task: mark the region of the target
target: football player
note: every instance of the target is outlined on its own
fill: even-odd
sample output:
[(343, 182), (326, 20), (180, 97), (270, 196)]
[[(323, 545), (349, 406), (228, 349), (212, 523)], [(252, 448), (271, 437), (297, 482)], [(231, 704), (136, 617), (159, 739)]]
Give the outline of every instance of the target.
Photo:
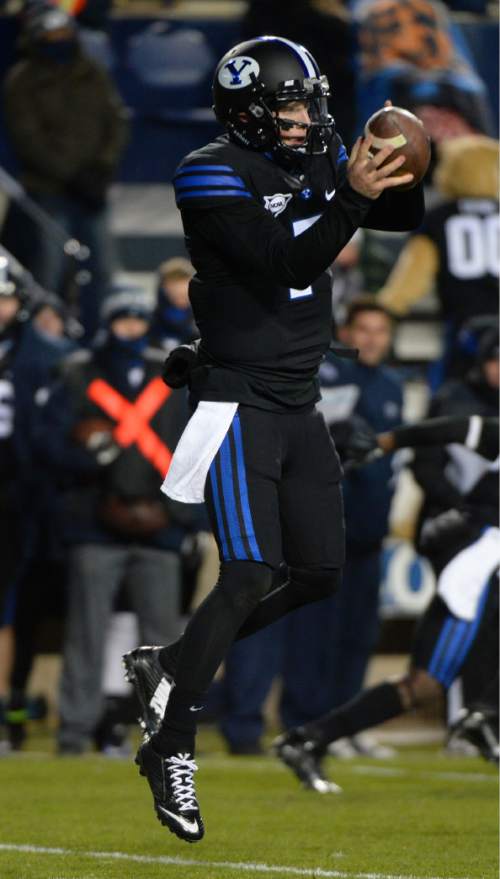
[[(491, 505), (482, 503), (476, 508), (479, 481), (474, 485), (461, 510), (452, 509), (429, 521), (426, 542), (437, 576), (437, 592), (419, 623), (407, 674), (395, 681), (387, 681), (363, 691), (349, 702), (309, 724), (290, 730), (276, 739), (273, 745), (276, 754), (306, 786), (319, 792), (328, 792), (328, 782), (322, 770), (321, 762), (329, 744), (345, 736), (351, 736), (422, 705), (448, 689), (456, 678), (475, 667), (482, 677), (483, 691), (479, 704), (461, 716), (454, 732), (470, 739), (487, 759), (498, 763), (498, 571), (500, 564), (500, 531), (497, 526), (499, 427), (498, 417), (463, 416), (430, 419), (415, 425), (403, 426), (373, 439), (366, 432), (352, 439), (351, 460), (366, 461), (377, 451), (386, 453), (405, 446), (418, 447), (457, 444), (483, 461), (483, 480), (493, 477), (497, 495), (494, 515), (484, 511)], [(489, 695), (496, 689), (496, 700)]]
[[(173, 181), (195, 276), (190, 283), (190, 298), (201, 339), (190, 379), (191, 398), (196, 409), (177, 448), (163, 489), (178, 502), (206, 502), (220, 554), (220, 576), (213, 590), (191, 618), (180, 642), (163, 649), (142, 648), (124, 659), (144, 708), (144, 722), (152, 737), (140, 746), (136, 759), (151, 788), (158, 819), (181, 838), (195, 842), (205, 833), (194, 788), (196, 722), (203, 705), (203, 696), (234, 638), (251, 634), (297, 606), (329, 596), (338, 585), (345, 556), (339, 462), (324, 419), (314, 407), (319, 396), (317, 369), (331, 341), (331, 287), (328, 268), (359, 226), (403, 231), (419, 226), (425, 212), (421, 185), (401, 193), (396, 187), (412, 183), (412, 174), (397, 176), (405, 157), (390, 159), (391, 146), (371, 155), (372, 137), (357, 140), (349, 157), (326, 106), (330, 88), (309, 50), (286, 39), (266, 35), (231, 48), (216, 67), (213, 86), (214, 110), (226, 133), (182, 160)], [(284, 558), (290, 570), (289, 581), (273, 590), (273, 576)], [(166, 704), (168, 684), (176, 681)]]

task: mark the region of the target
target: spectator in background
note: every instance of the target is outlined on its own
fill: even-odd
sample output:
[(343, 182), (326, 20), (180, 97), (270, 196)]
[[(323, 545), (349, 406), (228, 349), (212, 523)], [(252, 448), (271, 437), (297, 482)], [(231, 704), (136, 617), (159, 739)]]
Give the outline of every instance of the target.
[(351, 239), (339, 254), (335, 262), (330, 268), (332, 280), (332, 296), (333, 314), (335, 326), (344, 323), (348, 307), (352, 300), (358, 298), (364, 287), (364, 280), (360, 265), (360, 251), (362, 243), (363, 234), (362, 230), (357, 230)]
[(391, 99), (395, 105), (406, 107), (421, 118), (431, 139), (437, 143), (447, 138), (474, 133), (492, 134), (492, 118), (485, 85), (462, 53), (451, 30), (451, 25), (446, 8), (436, 0), (361, 0), (355, 7), (354, 13), (358, 26), (359, 57), (358, 64), (358, 126), (362, 127), (368, 117), (380, 107), (385, 99)]
[(49, 464), (63, 491), (63, 533), (69, 548), (68, 605), (61, 688), (59, 746), (60, 754), (80, 754), (87, 748), (104, 707), (101, 689), (105, 632), (120, 587), (126, 583), (133, 611), (137, 614), (141, 638), (149, 643), (174, 640), (179, 634), (179, 549), (193, 512), (167, 500), (158, 492), (161, 479), (169, 465), (171, 453), (188, 417), (184, 393), (172, 393), (160, 379), (164, 357), (161, 351), (147, 347), (152, 307), (148, 299), (136, 290), (123, 291), (106, 299), (104, 315), (108, 330), (102, 345), (91, 351), (78, 353), (65, 362), (61, 378), (54, 388), (44, 409), (38, 433), (38, 446), (44, 461)]
[(442, 360), (432, 367), (431, 384), (434, 390), (447, 375), (463, 375), (470, 364), (469, 359), (460, 346), (460, 332), (469, 321), (479, 315), (498, 316), (498, 283), (500, 268), (500, 232), (498, 192), (499, 180), (499, 142), (479, 135), (444, 141), (439, 148), (439, 159), (434, 176), (435, 187), (446, 200), (427, 211), (423, 226), (409, 237), (386, 283), (378, 293), (378, 301), (398, 316), (406, 314), (412, 306), (435, 287), (445, 325), (445, 350)]
[[(286, 726), (300, 724), (352, 698), (361, 690), (368, 662), (376, 646), (378, 634), (378, 605), (382, 540), (387, 535), (391, 501), (394, 489), (391, 457), (375, 461), (360, 469), (347, 470), (342, 484), (344, 497), (346, 532), (346, 562), (339, 591), (320, 606), (308, 606), (287, 620), (286, 642), (295, 646), (287, 652), (281, 714)], [(338, 329), (338, 337), (346, 345), (359, 350), (358, 361), (342, 359), (328, 353), (320, 369), (322, 392), (321, 408), (341, 457), (353, 431), (361, 429), (378, 432), (389, 430), (401, 423), (402, 389), (396, 374), (383, 365), (392, 344), (392, 321), (387, 311), (369, 297), (351, 301), (344, 325)], [(375, 744), (356, 739), (342, 748), (343, 753), (363, 752), (373, 756), (384, 756)], [(308, 642), (307, 654), (299, 645)], [(369, 497), (370, 512), (366, 511)]]
[(21, 510), (22, 529), (20, 538), (19, 557), (12, 599), (12, 614), (14, 629), (14, 655), (6, 714), (6, 726), (11, 747), (16, 750), (21, 747), (25, 737), (25, 722), (31, 715), (32, 704), (26, 695), (26, 686), (35, 654), (36, 636), (39, 622), (59, 601), (62, 606), (62, 585), (64, 574), (64, 555), (57, 527), (57, 496), (53, 481), (44, 467), (39, 466), (35, 453), (34, 440), (40, 407), (48, 392), (47, 388), (60, 361), (77, 347), (69, 331), (66, 308), (55, 296), (48, 295), (31, 307), (30, 318), (24, 325), (15, 365), (16, 380), (18, 389), (16, 401), (16, 431), (22, 438), (22, 444), (18, 441), (18, 451), (23, 450), (22, 460), (16, 480), (16, 492)]
[[(24, 296), (23, 290), (10, 278), (6, 257), (0, 257), (0, 531), (2, 566), (0, 581), (0, 709), (5, 705), (9, 688), (9, 679), (13, 658), (13, 622), (12, 589), (16, 568), (18, 564), (21, 529), (20, 524), (20, 512), (17, 493), (17, 479), (19, 475), (18, 436), (16, 417), (16, 402), (17, 379), (15, 367), (22, 331)], [(0, 748), (4, 747), (0, 740)]]
[(189, 261), (182, 257), (174, 257), (164, 262), (158, 267), (157, 303), (151, 324), (150, 335), (155, 344), (169, 350), (177, 345), (192, 341), (199, 335), (195, 325), (189, 299), (189, 283), (194, 273), (194, 269)]
[[(123, 149), (127, 130), (124, 108), (106, 72), (81, 52), (74, 21), (60, 8), (45, 7), (38, 13), (34, 12), (26, 18), (22, 34), (23, 56), (7, 74), (4, 87), (5, 115), (7, 127), (20, 167), (20, 179), (29, 195), (67, 231), (68, 235), (76, 238), (88, 247), (91, 255), (87, 266), (92, 276), (80, 305), (82, 322), (89, 339), (97, 329), (100, 304), (107, 291), (113, 264), (106, 207), (107, 193)], [(49, 231), (38, 226), (28, 267), (41, 285), (62, 295), (65, 291), (65, 256), (58, 241), (51, 237)]]

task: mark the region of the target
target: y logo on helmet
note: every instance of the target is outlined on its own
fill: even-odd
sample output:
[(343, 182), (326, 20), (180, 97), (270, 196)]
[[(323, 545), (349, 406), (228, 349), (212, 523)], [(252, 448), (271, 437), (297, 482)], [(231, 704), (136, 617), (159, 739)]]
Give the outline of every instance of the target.
[(273, 216), (277, 216), (285, 210), (289, 201), (291, 200), (293, 194), (284, 194), (278, 193), (271, 196), (264, 196), (264, 207), (271, 212)]
[(243, 88), (248, 86), (252, 83), (251, 74), (258, 76), (260, 71), (260, 67), (256, 60), (252, 58), (244, 56), (239, 56), (226, 62), (219, 71), (218, 78), (219, 82), (224, 88), (235, 89)]

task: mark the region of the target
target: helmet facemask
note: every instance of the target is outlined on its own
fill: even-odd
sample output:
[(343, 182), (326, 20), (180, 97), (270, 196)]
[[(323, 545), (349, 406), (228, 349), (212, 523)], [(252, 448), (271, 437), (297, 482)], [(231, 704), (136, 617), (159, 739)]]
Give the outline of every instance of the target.
[[(261, 103), (271, 116), (274, 136), (274, 147), (280, 154), (289, 158), (296, 158), (298, 154), (309, 156), (323, 155), (327, 150), (334, 131), (334, 121), (328, 110), (327, 99), (330, 93), (328, 81), (325, 75), (315, 79), (309, 78), (302, 80), (286, 81), (271, 98), (262, 98)], [(305, 104), (309, 118), (309, 124), (286, 117), (286, 106), (296, 102)], [(297, 146), (292, 146), (282, 139), (282, 132), (294, 128), (303, 129), (306, 133), (306, 137), (303, 143)], [(275, 115), (281, 108), (285, 108), (285, 115)]]
[[(325, 154), (334, 132), (334, 120), (328, 111), (327, 99), (330, 93), (328, 81), (325, 75), (317, 78), (306, 78), (302, 80), (289, 80), (282, 82), (274, 93), (266, 94), (265, 86), (254, 77), (254, 100), (249, 104), (247, 112), (231, 113), (232, 119), (225, 123), (229, 132), (236, 141), (247, 147), (264, 150), (271, 150), (289, 162), (296, 161), (301, 156), (313, 156)], [(305, 103), (310, 120), (309, 124), (275, 115), (279, 109), (295, 102)], [(307, 135), (303, 145), (292, 147), (282, 140), (281, 131), (292, 128), (300, 128), (307, 129)]]

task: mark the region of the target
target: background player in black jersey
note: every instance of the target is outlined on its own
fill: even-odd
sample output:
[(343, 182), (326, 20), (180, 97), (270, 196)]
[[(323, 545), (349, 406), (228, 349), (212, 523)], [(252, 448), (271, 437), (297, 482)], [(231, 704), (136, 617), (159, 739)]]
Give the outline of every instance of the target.
[[(274, 749), (277, 755), (307, 787), (322, 793), (329, 792), (330, 786), (322, 771), (321, 762), (329, 744), (345, 736), (350, 736), (421, 706), (445, 692), (464, 670), (480, 666), (482, 685), (479, 695), (480, 710), (467, 712), (460, 725), (462, 732), (476, 743), (485, 757), (498, 763), (499, 756), (498, 735), (498, 572), (500, 564), (500, 532), (494, 511), (494, 520), (476, 511), (472, 495), (461, 513), (453, 509), (431, 521), (427, 541), (437, 578), (437, 592), (419, 623), (410, 659), (408, 672), (398, 680), (387, 681), (365, 690), (344, 705), (336, 708), (314, 722), (292, 729), (274, 741)], [(350, 453), (353, 459), (370, 460), (374, 447), (385, 453), (404, 447), (432, 447), (459, 443), (472, 454), (490, 463), (496, 459), (497, 507), (498, 503), (498, 481), (499, 423), (496, 417), (483, 418), (475, 415), (437, 418), (398, 428), (374, 438), (366, 432), (354, 438)]]
[(500, 268), (499, 165), (499, 141), (483, 136), (465, 136), (443, 141), (439, 146), (439, 160), (432, 180), (440, 196), (439, 203), (427, 211), (425, 220), (404, 246), (387, 280), (378, 294), (378, 300), (397, 316), (405, 315), (412, 306), (435, 288), (444, 327), (444, 355), (432, 368), (430, 377), (435, 388), (447, 376), (462, 376), (471, 365), (469, 353), (462, 344), (463, 329), (472, 318), (489, 315), (498, 320), (498, 284)]
[[(331, 285), (327, 269), (360, 225), (400, 231), (419, 225), (424, 210), (421, 186), (399, 193), (395, 187), (413, 182), (411, 174), (394, 175), (403, 163), (402, 156), (390, 161), (390, 146), (371, 156), (371, 138), (357, 140), (349, 159), (327, 108), (329, 87), (308, 50), (280, 37), (263, 37), (240, 44), (225, 55), (216, 68), (213, 88), (215, 112), (227, 133), (183, 159), (173, 180), (195, 275), (190, 284), (190, 298), (201, 339), (189, 383), (195, 412), (178, 446), (164, 484), (164, 491), (177, 501), (206, 501), (221, 558), (219, 581), (191, 619), (180, 641), (165, 648), (142, 648), (125, 657), (125, 665), (144, 708), (144, 722), (152, 737), (139, 748), (136, 760), (151, 787), (158, 819), (181, 838), (194, 842), (204, 833), (194, 787), (194, 748), (197, 714), (202, 710), (204, 694), (233, 640), (251, 634), (294, 608), (330, 595), (338, 585), (345, 554), (339, 459), (323, 418), (316, 409), (319, 365), (331, 341)], [(284, 559), (290, 571), (287, 582), (273, 589), (275, 574)]]

